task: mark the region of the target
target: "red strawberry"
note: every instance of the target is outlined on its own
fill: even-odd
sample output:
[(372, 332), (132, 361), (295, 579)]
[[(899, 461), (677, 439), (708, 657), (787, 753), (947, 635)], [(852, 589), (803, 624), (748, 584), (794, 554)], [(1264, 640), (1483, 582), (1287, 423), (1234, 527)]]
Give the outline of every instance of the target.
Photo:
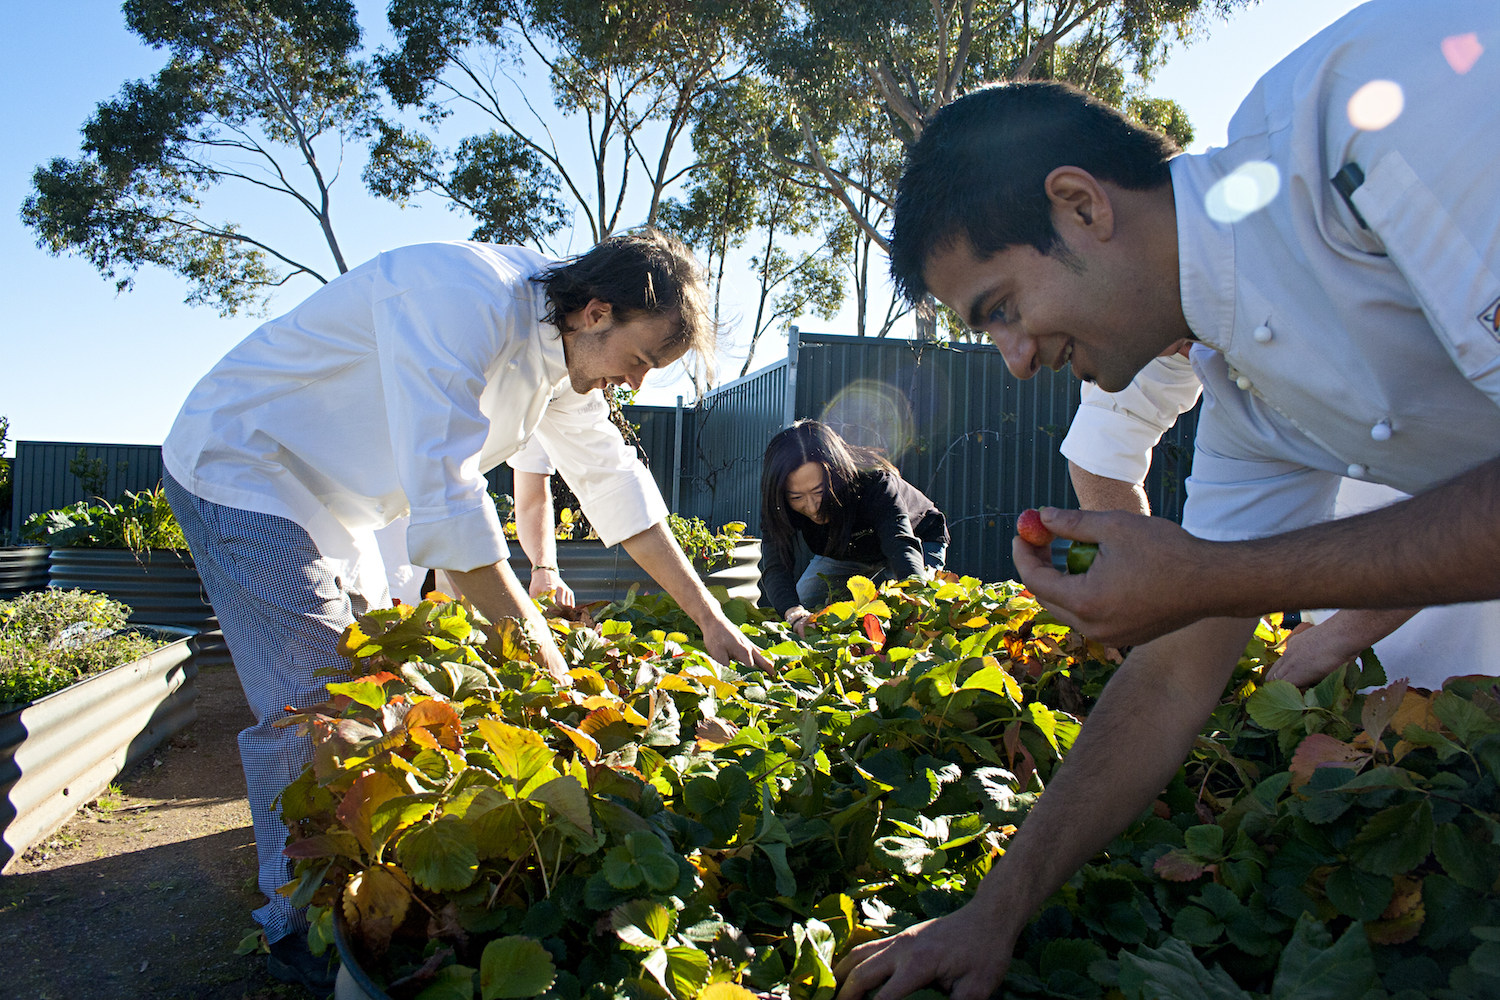
[(1018, 535), (1029, 544), (1035, 547), (1048, 547), (1056, 536), (1043, 525), (1039, 512), (1035, 509), (1027, 509), (1020, 514), (1017, 520), (1016, 529)]

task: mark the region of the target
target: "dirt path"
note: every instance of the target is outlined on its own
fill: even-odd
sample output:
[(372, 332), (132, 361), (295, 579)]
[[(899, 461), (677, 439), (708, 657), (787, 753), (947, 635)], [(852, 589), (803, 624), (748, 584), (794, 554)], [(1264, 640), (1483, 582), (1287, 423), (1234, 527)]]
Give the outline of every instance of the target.
[(265, 901), (254, 886), (255, 849), (235, 735), (252, 721), (232, 667), (204, 669), (196, 679), (198, 720), (127, 773), (118, 782), (122, 795), (107, 795), (82, 811), (54, 838), (23, 856), (12, 874), (0, 877), (0, 952), (4, 957), (0, 996), (22, 1000), (273, 1000), (311, 1000), (307, 991), (278, 984), (266, 974), (263, 956), (236, 956), (235, 947), (255, 925), (249, 911)]

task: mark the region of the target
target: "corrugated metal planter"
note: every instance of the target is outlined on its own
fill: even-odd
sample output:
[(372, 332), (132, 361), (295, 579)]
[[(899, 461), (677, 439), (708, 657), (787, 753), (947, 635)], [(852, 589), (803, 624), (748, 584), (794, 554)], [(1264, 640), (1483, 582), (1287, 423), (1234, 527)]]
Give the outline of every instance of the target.
[[(599, 541), (559, 541), (557, 547), (560, 573), (580, 605), (596, 601), (613, 601), (625, 597), (632, 585), (638, 585), (641, 593), (655, 593), (662, 589), (630, 556), (622, 546), (606, 547)], [(761, 598), (759, 589), (761, 544), (760, 539), (746, 539), (733, 550), (731, 564), (710, 570), (697, 566), (700, 576), (708, 586), (725, 586), (732, 597), (741, 597), (755, 604)], [(530, 583), (530, 563), (516, 543), (512, 548), (511, 565), (524, 587)]]
[(49, 548), (45, 546), (0, 547), (0, 599), (8, 599), (23, 593), (44, 588), (48, 584)]
[(79, 807), (101, 794), (113, 779), (172, 734), (196, 719), (194, 678), (197, 673), (189, 638), (184, 637), (143, 657), (84, 680), (27, 705), (0, 715), (0, 868), (61, 827)]
[(189, 553), (166, 550), (151, 550), (137, 554), (125, 549), (91, 548), (54, 548), (50, 558), (50, 586), (101, 592), (132, 607), (129, 622), (169, 625), (211, 631), (219, 627), (202, 589), (197, 571)]

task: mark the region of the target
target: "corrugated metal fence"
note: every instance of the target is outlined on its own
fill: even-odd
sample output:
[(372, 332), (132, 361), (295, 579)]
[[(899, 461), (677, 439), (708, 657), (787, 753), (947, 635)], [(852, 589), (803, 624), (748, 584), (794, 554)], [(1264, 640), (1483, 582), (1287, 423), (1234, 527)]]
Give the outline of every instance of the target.
[[(831, 423), (853, 442), (884, 447), (909, 481), (929, 495), (948, 516), (952, 537), (948, 568), (987, 579), (1003, 579), (1015, 573), (1009, 555), (1015, 517), (1028, 506), (1076, 506), (1059, 446), (1079, 402), (1079, 383), (1069, 375), (1045, 370), (1029, 381), (1014, 379), (993, 347), (792, 333), (786, 359), (714, 390), (693, 407), (626, 405), (625, 418), (635, 426), (654, 478), (672, 509), (717, 526), (731, 520), (745, 520), (751, 533), (758, 533), (760, 462), (768, 439), (797, 417), (818, 417)], [(67, 469), (82, 447), (86, 459), (103, 461), (107, 497), (155, 486), (161, 475), (160, 447), (19, 441), (14, 462), (15, 494), (12, 528), (16, 532), (29, 514), (85, 498), (78, 478)], [(1179, 521), (1198, 417), (1196, 410), (1186, 414), (1156, 448), (1146, 487), (1155, 513)], [(488, 475), (493, 490), (512, 492), (510, 469), (503, 465)]]

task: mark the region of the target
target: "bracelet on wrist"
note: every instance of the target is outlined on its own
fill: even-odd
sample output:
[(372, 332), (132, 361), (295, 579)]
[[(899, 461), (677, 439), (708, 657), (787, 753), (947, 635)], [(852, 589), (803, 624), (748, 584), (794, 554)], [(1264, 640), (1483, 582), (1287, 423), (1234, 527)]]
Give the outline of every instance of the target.
[(555, 566), (543, 564), (534, 564), (531, 568), (533, 572), (545, 570), (546, 571), (559, 572), (557, 567)]

